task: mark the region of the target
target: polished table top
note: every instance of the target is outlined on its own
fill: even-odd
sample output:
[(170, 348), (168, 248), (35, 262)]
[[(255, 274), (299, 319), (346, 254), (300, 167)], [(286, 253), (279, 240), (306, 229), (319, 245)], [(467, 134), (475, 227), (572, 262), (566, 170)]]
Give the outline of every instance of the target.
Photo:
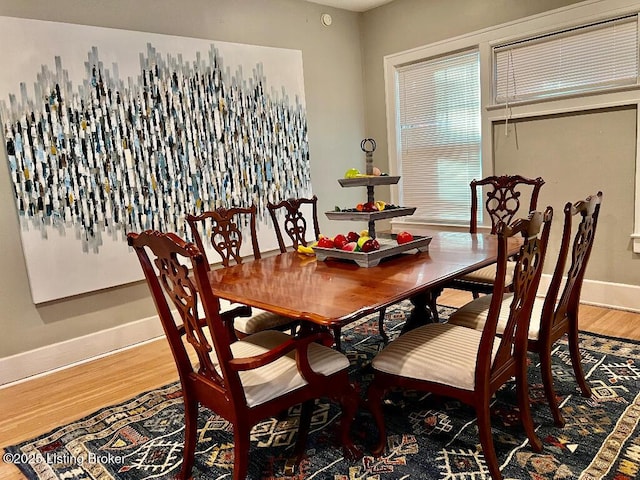
[[(292, 252), (245, 262), (239, 265), (213, 270), (209, 274), (213, 291), (219, 297), (294, 318), (305, 319), (327, 327), (343, 325), (388, 306), (444, 284), (450, 280), (495, 262), (497, 258), (497, 239), (495, 235), (454, 232), (431, 232), (432, 240), (427, 253), (414, 251), (384, 260), (374, 267), (363, 268), (350, 261), (340, 260), (317, 261), (315, 257)], [(511, 238), (509, 245), (510, 252), (516, 252), (520, 244), (518, 240)]]

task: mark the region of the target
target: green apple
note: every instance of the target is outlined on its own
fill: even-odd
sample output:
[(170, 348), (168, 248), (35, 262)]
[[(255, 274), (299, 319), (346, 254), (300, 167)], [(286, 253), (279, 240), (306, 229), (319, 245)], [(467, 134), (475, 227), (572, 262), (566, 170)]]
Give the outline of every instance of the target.
[(362, 248), (362, 246), (366, 241), (370, 239), (370, 237), (368, 236), (360, 236), (357, 241), (357, 243), (358, 247)]

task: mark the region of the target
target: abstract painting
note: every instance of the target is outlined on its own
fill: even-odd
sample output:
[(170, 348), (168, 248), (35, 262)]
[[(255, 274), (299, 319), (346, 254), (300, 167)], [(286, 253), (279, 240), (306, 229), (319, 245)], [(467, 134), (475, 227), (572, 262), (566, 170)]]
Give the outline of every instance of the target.
[(216, 208), (256, 204), (259, 214), (260, 248), (275, 248), (275, 235), (267, 222), (266, 203), (311, 193), (302, 57), (301, 51), (52, 22), (0, 17), (0, 34), (7, 68), (0, 72), (0, 109), (10, 177), (21, 227), (21, 236), (34, 303), (39, 303), (142, 279), (139, 266), (126, 245), (126, 233), (151, 229), (175, 232), (186, 238), (184, 215)]

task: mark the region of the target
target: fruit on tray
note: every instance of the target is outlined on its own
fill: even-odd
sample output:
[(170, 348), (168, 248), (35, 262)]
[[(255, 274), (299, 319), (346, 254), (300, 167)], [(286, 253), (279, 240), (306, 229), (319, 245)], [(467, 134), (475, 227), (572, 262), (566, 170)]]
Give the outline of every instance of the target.
[(378, 241), (376, 239), (372, 238), (368, 238), (360, 247), (362, 252), (367, 253), (375, 251), (380, 249), (380, 245)]
[(351, 178), (355, 178), (359, 176), (360, 176), (360, 172), (358, 169), (354, 168), (349, 168), (345, 173), (344, 178), (348, 178), (347, 179)]
[(356, 242), (354, 241), (353, 241), (346, 244), (342, 247), (342, 250), (347, 251), (356, 251), (356, 250), (358, 247)]
[(299, 245), (297, 248), (297, 252), (302, 254), (309, 255), (314, 255), (315, 253), (312, 247), (311, 246)]
[(396, 239), (396, 240), (399, 245), (407, 243), (411, 241), (413, 241), (414, 238), (412, 234), (408, 232), (404, 231), (398, 233)]
[[(374, 238), (369, 237), (368, 230), (363, 230), (359, 233), (352, 231), (346, 235), (338, 234), (331, 238), (321, 235), (318, 241), (311, 245), (322, 248), (331, 249), (331, 248), (345, 251), (369, 253), (380, 249), (380, 243)], [(307, 253), (310, 247), (299, 247), (298, 250), (301, 253)]]
[(357, 242), (360, 236), (358, 233), (351, 231), (346, 235), (348, 242)]
[(362, 250), (362, 247), (365, 242), (371, 239), (370, 238), (368, 235), (364, 236), (362, 235), (358, 238), (357, 243), (358, 247)]
[(318, 243), (317, 241), (317, 246), (323, 248), (334, 248), (334, 240), (328, 237), (322, 236), (324, 237), (319, 238)]
[(343, 246), (348, 243), (348, 241), (345, 235), (341, 234), (337, 234), (333, 239), (334, 247), (340, 249), (342, 249)]
[(355, 208), (342, 208), (338, 206), (333, 207), (335, 212), (364, 212), (368, 213), (371, 212), (375, 212), (385, 210), (390, 210), (404, 208), (396, 205), (387, 203), (383, 201), (373, 201), (375, 207), (369, 211), (365, 210), (366, 203), (362, 203), (358, 204)]
[(381, 170), (377, 167), (373, 167), (372, 172), (373, 175), (376, 176), (380, 176), (381, 174)]

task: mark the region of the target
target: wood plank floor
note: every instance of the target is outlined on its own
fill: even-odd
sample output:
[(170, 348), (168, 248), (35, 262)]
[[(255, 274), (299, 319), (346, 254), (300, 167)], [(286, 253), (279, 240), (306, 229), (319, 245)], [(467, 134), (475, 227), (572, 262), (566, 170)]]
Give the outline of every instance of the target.
[[(0, 448), (26, 440), (87, 415), (99, 409), (125, 400), (143, 392), (177, 380), (177, 375), (168, 345), (163, 338), (92, 361), (1, 389), (0, 394)], [(583, 305), (580, 312), (580, 329), (606, 335), (640, 340), (640, 314)], [(439, 299), (440, 304), (459, 306), (470, 300), (470, 294), (454, 291), (445, 291)], [(0, 467), (0, 479), (24, 479), (15, 466), (1, 462)]]

